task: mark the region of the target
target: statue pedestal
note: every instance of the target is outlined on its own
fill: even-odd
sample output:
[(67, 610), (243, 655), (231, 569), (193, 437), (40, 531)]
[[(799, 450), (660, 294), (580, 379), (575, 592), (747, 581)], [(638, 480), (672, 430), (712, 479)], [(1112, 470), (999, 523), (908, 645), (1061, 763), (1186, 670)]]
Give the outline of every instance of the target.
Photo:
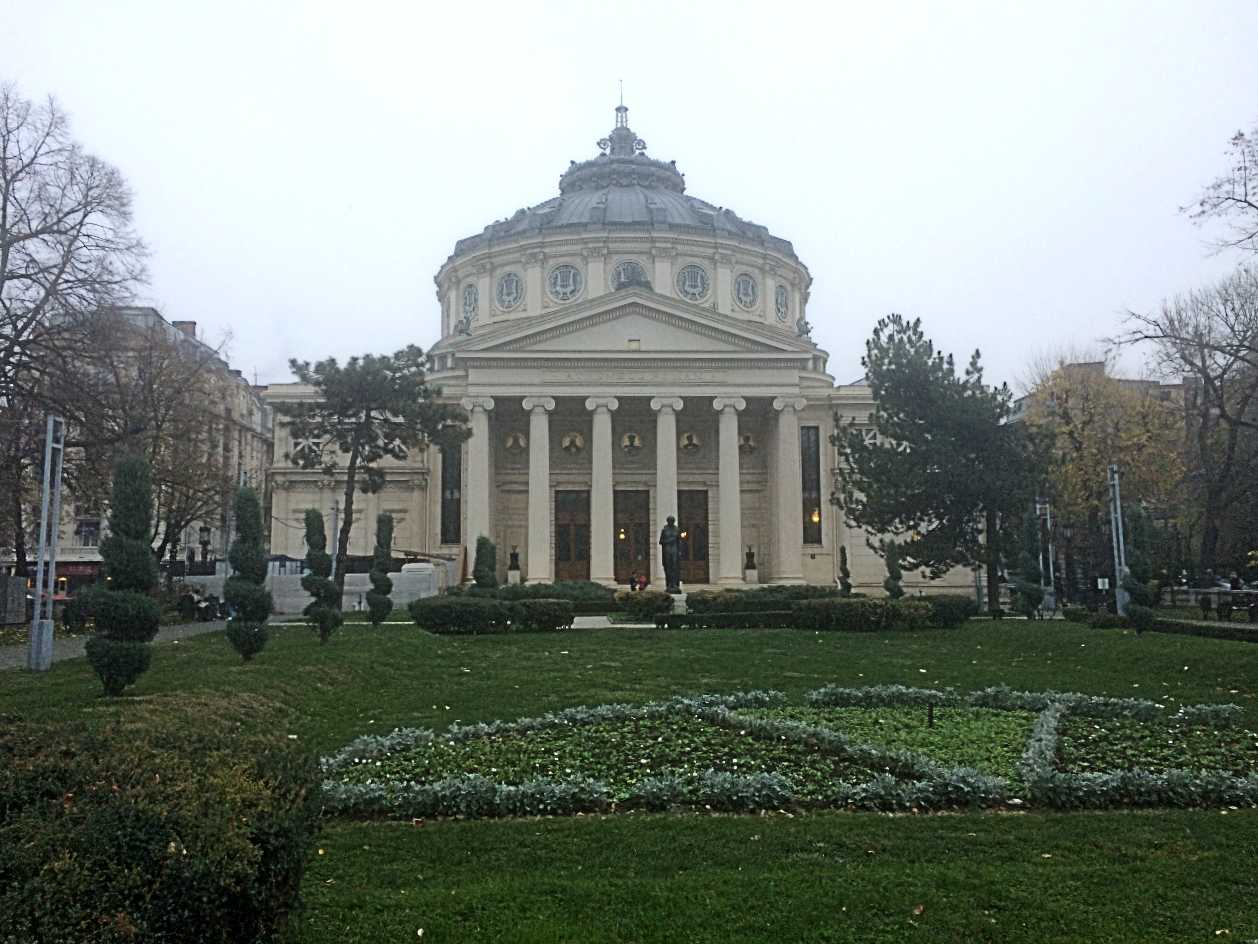
[(758, 584), (757, 569), (750, 569), (748, 570), (744, 570), (743, 575), (744, 583), (752, 585)]
[(518, 585), (521, 581), (521, 571), (517, 570), (509, 570), (507, 573), (507, 581), (508, 585)]

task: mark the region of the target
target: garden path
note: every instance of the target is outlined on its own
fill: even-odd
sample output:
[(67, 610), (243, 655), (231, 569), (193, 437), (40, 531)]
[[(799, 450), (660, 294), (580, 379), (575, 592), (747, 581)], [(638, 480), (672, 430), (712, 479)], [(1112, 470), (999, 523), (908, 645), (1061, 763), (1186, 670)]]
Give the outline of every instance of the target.
[[(158, 643), (174, 641), (184, 638), (224, 629), (225, 621), (209, 621), (163, 626), (154, 641)], [(85, 644), (89, 636), (85, 634), (77, 637), (54, 639), (52, 657), (54, 662), (83, 657), (85, 653)], [(24, 667), (27, 661), (28, 646), (23, 644), (0, 647), (0, 670)]]

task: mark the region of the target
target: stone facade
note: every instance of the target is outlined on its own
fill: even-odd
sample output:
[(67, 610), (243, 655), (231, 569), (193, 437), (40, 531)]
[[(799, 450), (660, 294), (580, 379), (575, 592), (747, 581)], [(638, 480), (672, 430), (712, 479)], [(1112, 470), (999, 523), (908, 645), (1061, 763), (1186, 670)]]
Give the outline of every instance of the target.
[[(560, 196), (514, 215), (459, 243), (435, 277), (443, 337), (430, 349), (431, 381), (467, 411), (473, 435), (456, 457), (432, 449), (390, 468), (383, 493), (358, 497), (350, 553), (369, 554), (376, 511), (395, 513), (395, 553), (471, 560), (479, 534), (495, 541), (502, 580), (514, 548), (526, 583), (578, 578), (620, 583), (636, 572), (664, 585), (657, 538), (667, 516), (676, 516), (683, 533), (683, 584), (744, 586), (747, 551), (754, 553), (756, 582), (835, 584), (839, 546), (846, 546), (857, 588), (880, 589), (885, 570), (860, 533), (850, 533), (829, 500), (835, 486), (834, 419), (866, 421), (873, 409), (867, 386), (838, 386), (826, 371), (827, 353), (812, 343), (805, 315), (811, 276), (789, 242), (731, 212), (688, 195), (677, 167), (647, 157), (622, 108), (599, 157), (571, 166), (560, 180)], [(301, 557), (303, 509), (319, 507), (328, 519), (344, 485), (278, 462), (272, 469), (274, 504), (272, 551)], [(266, 392), (269, 401), (309, 397), (308, 389), (277, 385)], [(286, 453), (285, 432), (277, 426), (275, 455)], [(906, 574), (909, 592), (926, 582)], [(969, 588), (968, 571), (953, 581)]]

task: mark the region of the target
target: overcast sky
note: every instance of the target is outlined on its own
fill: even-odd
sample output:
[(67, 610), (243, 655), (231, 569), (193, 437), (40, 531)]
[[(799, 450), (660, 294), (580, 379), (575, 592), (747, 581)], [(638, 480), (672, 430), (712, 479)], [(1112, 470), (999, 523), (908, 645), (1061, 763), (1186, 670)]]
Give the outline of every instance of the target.
[(595, 141), (610, 129), (621, 77), (632, 125), (656, 158), (677, 160), (690, 192), (790, 238), (814, 277), (809, 317), (840, 383), (858, 378), (864, 341), (878, 318), (893, 310), (920, 317), (939, 346), (963, 357), (981, 346), (990, 379), (1017, 381), (1036, 352), (1089, 344), (1115, 330), (1124, 308), (1150, 309), (1163, 297), (1216, 277), (1237, 260), (1209, 256), (1202, 233), (1176, 211), (1225, 165), (1226, 140), (1258, 119), (1258, 1), (901, 3), (378, 3), (0, 1), (0, 79), (15, 80), (28, 98), (54, 94), (70, 113), (78, 139), (123, 170), (135, 190), (138, 227), (153, 251), (147, 299), (171, 319), (195, 319), (212, 342), (228, 335), (231, 363), (263, 382), (288, 381), (287, 357), (344, 356), (436, 341), (440, 319), (431, 278), (459, 238), (555, 194), (567, 162), (596, 155)]

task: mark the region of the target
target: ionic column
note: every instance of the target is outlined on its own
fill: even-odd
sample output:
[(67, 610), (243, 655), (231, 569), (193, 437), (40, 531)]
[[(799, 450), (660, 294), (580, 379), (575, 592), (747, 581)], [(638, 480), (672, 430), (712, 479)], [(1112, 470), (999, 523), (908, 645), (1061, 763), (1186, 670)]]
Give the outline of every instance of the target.
[(593, 412), (592, 421), (591, 481), (590, 580), (615, 586), (614, 552), (612, 412), (618, 408), (618, 399), (610, 397), (590, 397), (585, 402), (586, 409)]
[[(650, 400), (650, 408), (657, 413), (656, 440), (657, 474), (656, 483), (656, 500), (657, 520), (656, 529), (652, 537), (654, 542), (669, 516), (677, 517), (677, 453), (676, 413), (683, 408), (683, 400), (678, 397), (656, 398)], [(661, 547), (656, 542), (654, 546), (655, 574), (654, 584), (664, 588), (665, 584)]]
[(467, 508), (467, 530), (464, 541), (470, 569), (470, 562), (474, 561), (477, 538), (482, 535), (492, 538), (492, 500), (490, 474), (490, 461), (491, 447), (489, 421), (489, 413), (494, 407), (494, 399), (487, 397), (466, 397), (461, 400), (461, 405), (470, 415), (471, 436), (467, 444), (468, 467), (466, 471), (464, 487), (464, 498)]
[(740, 397), (718, 397), (713, 400), (713, 407), (719, 414), (719, 457), (718, 479), (719, 501), (719, 569), (718, 584), (725, 586), (741, 586), (743, 582), (741, 563), (742, 534), (741, 529), (741, 480), (739, 462), (739, 435), (738, 412), (746, 408), (746, 401)]
[(552, 579), (550, 511), (550, 463), (549, 412), (555, 408), (555, 400), (550, 397), (527, 397), (522, 400), (523, 409), (530, 412), (528, 501), (527, 568), (526, 584), (549, 583)]
[(804, 398), (775, 398), (772, 404), (774, 410), (778, 412), (774, 478), (776, 484), (777, 556), (775, 583), (790, 584), (801, 584), (805, 582), (802, 572), (802, 483), (798, 413), (807, 404)]

